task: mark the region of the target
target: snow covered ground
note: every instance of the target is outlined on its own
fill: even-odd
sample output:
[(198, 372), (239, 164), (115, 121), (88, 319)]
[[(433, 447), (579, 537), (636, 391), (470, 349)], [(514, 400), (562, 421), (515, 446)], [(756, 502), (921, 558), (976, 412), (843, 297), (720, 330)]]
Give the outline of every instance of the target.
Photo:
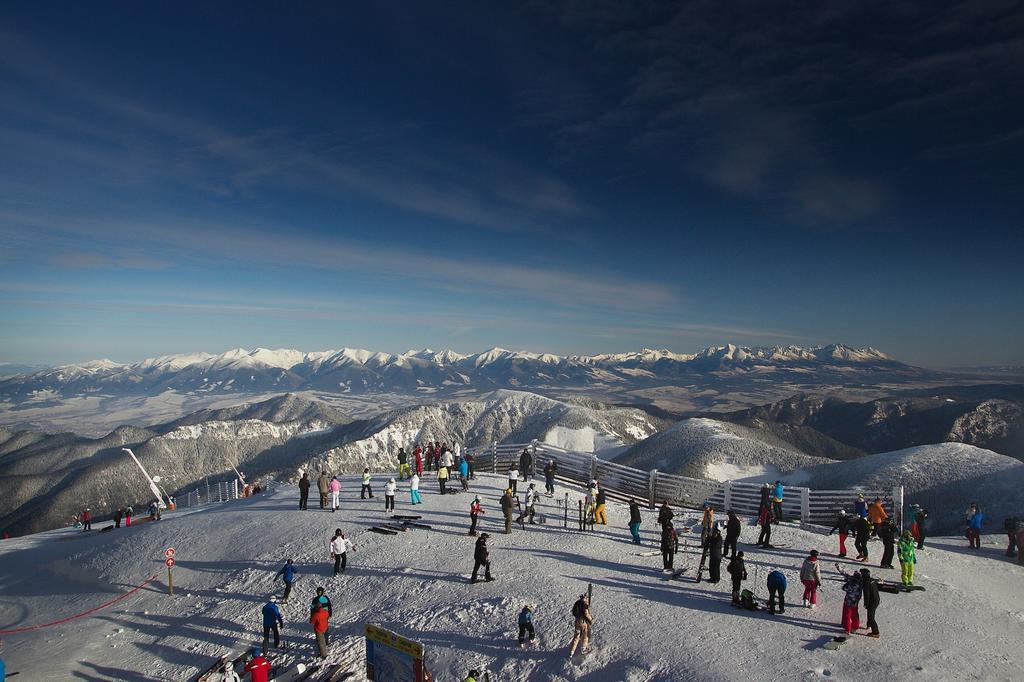
[[(1024, 637), (1024, 568), (1002, 558), (1003, 537), (989, 535), (981, 552), (971, 553), (960, 538), (934, 538), (918, 560), (918, 581), (927, 592), (883, 596), (878, 614), (883, 640), (856, 637), (838, 652), (820, 648), (839, 629), (840, 584), (826, 579), (817, 611), (799, 607), (797, 568), (808, 549), (835, 552), (836, 540), (783, 524), (772, 537), (778, 548), (763, 551), (748, 544), (757, 534), (751, 526), (742, 530), (751, 588), (764, 598), (766, 572), (779, 567), (789, 576), (788, 609), (783, 617), (737, 610), (729, 605), (728, 585), (665, 580), (658, 557), (636, 556), (625, 528), (627, 509), (610, 504), (608, 525), (591, 534), (562, 529), (562, 511), (547, 497), (540, 504), (548, 523), (502, 535), (497, 501), (501, 479), (485, 475), (472, 486), (484, 497), (495, 583), (468, 584), (474, 539), (466, 536), (468, 495), (437, 496), (434, 481), (424, 481), (424, 504), (414, 509), (434, 530), (416, 529), (391, 537), (366, 530), (383, 517), (382, 477), (375, 477), (375, 499), (359, 501), (357, 481), (347, 478), (340, 512), (319, 511), (315, 495), (307, 512), (296, 510), (297, 489), (286, 485), (255, 498), (167, 515), (164, 520), (106, 533), (54, 531), (0, 542), (0, 630), (53, 621), (86, 611), (156, 574), (156, 579), (134, 595), (90, 616), (22, 634), (3, 635), (8, 671), (22, 671), (23, 679), (186, 680), (222, 653), (253, 645), (261, 637), (259, 607), (282, 586), (271, 579), (286, 557), (294, 559), (301, 577), (284, 612), (289, 653), (272, 657), (280, 669), (312, 654), (307, 607), (317, 585), (325, 586), (334, 603), (332, 658), (361, 672), (363, 623), (376, 623), (423, 642), (435, 680), (460, 680), (471, 666), (489, 669), (492, 680), (576, 680), (981, 679), (1020, 679), (1020, 643)], [(564, 657), (571, 634), (570, 604), (593, 583), (594, 653), (574, 663)], [(345, 575), (331, 577), (326, 545), (335, 527), (348, 531), (357, 546)], [(527, 603), (535, 605), (540, 646), (523, 651), (514, 642), (515, 615)], [(176, 548), (175, 597), (167, 596), (162, 552), (168, 545)], [(691, 534), (676, 564), (694, 575), (699, 557)], [(656, 549), (655, 512), (644, 511), (644, 550)], [(404, 489), (398, 497), (398, 514), (413, 512)], [(830, 560), (823, 565), (827, 577), (836, 575)], [(570, 506), (581, 496), (571, 489)], [(871, 543), (873, 560), (881, 548)]]

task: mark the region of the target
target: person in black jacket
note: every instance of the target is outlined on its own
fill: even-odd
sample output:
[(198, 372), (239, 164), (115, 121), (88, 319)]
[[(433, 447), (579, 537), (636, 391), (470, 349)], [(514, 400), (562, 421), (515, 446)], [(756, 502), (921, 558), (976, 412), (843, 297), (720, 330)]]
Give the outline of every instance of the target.
[(869, 557), (868, 548), (868, 541), (870, 537), (870, 524), (866, 518), (859, 517), (854, 521), (853, 528), (855, 535), (855, 547), (858, 552), (857, 561), (867, 561)]
[(719, 527), (715, 525), (710, 536), (707, 538), (706, 543), (709, 572), (709, 582), (716, 585), (720, 580), (720, 567), (722, 560), (722, 549), (723, 539)]
[(737, 545), (741, 532), (741, 524), (740, 520), (733, 510), (728, 511), (728, 519), (726, 527), (726, 536), (723, 551), (723, 557), (728, 557), (730, 546), (732, 549), (732, 553), (734, 556), (737, 550)]
[(629, 505), (630, 516), (629, 521), (629, 528), (632, 536), (633, 544), (640, 545), (642, 544), (639, 532), (639, 528), (642, 521), (639, 506), (635, 499), (631, 499)]
[(667, 522), (671, 522), (674, 517), (674, 513), (669, 506), (666, 499), (660, 509), (657, 521), (660, 525), (664, 525)]
[(740, 604), (740, 590), (742, 580), (747, 580), (747, 573), (745, 569), (744, 553), (741, 551), (735, 554), (728, 565), (727, 570), (732, 578), (732, 601), (736, 604)]
[(553, 460), (549, 460), (548, 464), (544, 468), (546, 495), (552, 498), (555, 492), (554, 482), (557, 469), (557, 463)]
[(764, 483), (760, 491), (759, 514), (762, 509), (768, 509), (770, 514), (771, 507), (770, 504), (770, 486), (768, 483)]
[(895, 535), (896, 529), (891, 519), (886, 519), (880, 523), (876, 529), (877, 536), (881, 539), (884, 548), (882, 558), (880, 564), (880, 568), (894, 568), (892, 564), (895, 548)]
[(304, 472), (300, 480), (298, 485), (300, 493), (299, 510), (306, 510), (307, 508), (308, 499), (310, 484), (308, 473)]
[(525, 481), (530, 481), (532, 476), (533, 456), (528, 448), (524, 448), (519, 459), (519, 470)]
[(877, 580), (871, 578), (870, 571), (866, 568), (862, 568), (860, 572), (862, 580), (862, 591), (864, 603), (867, 614), (867, 626), (871, 628), (871, 632), (868, 636), (875, 638), (879, 638), (880, 634), (878, 626), (875, 618), (876, 610), (880, 602), (880, 597)]
[(475, 545), (474, 556), (474, 566), (471, 578), (472, 583), (478, 582), (477, 573), (482, 566), (485, 570), (484, 581), (493, 581), (490, 570), (491, 566), (489, 559), (489, 552), (486, 543), (490, 534), (486, 533), (481, 533)]
[(838, 513), (835, 524), (828, 534), (830, 535), (838, 530), (839, 534), (839, 557), (846, 557), (847, 553), (845, 542), (849, 534), (850, 526), (850, 519), (845, 510), (841, 509)]
[(661, 542), (660, 547), (663, 559), (663, 570), (672, 570), (674, 562), (674, 550), (675, 534), (673, 525), (670, 521), (666, 521), (662, 526)]

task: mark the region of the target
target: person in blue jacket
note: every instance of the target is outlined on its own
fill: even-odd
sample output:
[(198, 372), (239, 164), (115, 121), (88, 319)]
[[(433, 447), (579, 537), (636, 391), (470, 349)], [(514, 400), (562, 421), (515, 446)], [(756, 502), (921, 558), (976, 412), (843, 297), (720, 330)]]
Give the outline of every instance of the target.
[(774, 523), (778, 524), (783, 521), (783, 511), (782, 507), (784, 498), (784, 486), (778, 479), (775, 483), (772, 494), (772, 506), (774, 519)]
[(469, 491), (469, 465), (465, 458), (460, 458), (458, 465), (458, 469), (460, 476), (460, 480), (463, 491)]
[(968, 529), (967, 534), (970, 548), (981, 549), (980, 533), (984, 517), (977, 503), (972, 503), (968, 512)]
[(285, 584), (285, 592), (280, 602), (287, 604), (295, 577), (295, 568), (291, 559), (288, 559), (283, 567), (274, 577), (275, 582), (278, 577), (282, 577)]
[(857, 515), (861, 518), (867, 518), (868, 514), (868, 506), (863, 494), (859, 494), (856, 502), (855, 503), (855, 511)]
[(275, 649), (280, 647), (280, 628), (283, 628), (283, 621), (281, 611), (276, 602), (276, 597), (271, 597), (270, 601), (265, 604), (262, 609), (263, 625), (263, 634), (262, 653), (265, 657), (267, 653), (270, 633), (273, 632)]
[(527, 635), (530, 643), (534, 643), (535, 635), (533, 620), (533, 614), (530, 605), (525, 605), (519, 614), (518, 619), (518, 624), (519, 632), (518, 639), (520, 647), (524, 647), (526, 643)]
[(783, 572), (776, 570), (772, 570), (767, 577), (767, 586), (769, 593), (768, 610), (770, 614), (775, 614), (776, 610), (775, 606), (776, 602), (776, 597), (778, 597), (778, 613), (782, 615), (785, 611), (785, 603), (784, 596), (787, 585), (787, 580)]

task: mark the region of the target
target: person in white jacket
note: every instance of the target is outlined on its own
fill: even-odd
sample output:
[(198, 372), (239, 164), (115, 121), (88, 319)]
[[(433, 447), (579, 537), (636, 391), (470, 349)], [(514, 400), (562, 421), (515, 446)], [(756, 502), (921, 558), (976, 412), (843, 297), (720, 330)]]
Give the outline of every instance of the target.
[(394, 511), (394, 504), (397, 488), (397, 484), (394, 478), (390, 478), (385, 487), (385, 511)]
[(513, 464), (508, 471), (508, 488), (512, 490), (512, 494), (514, 497), (517, 493), (517, 484), (519, 480), (520, 473), (515, 464)]
[(526, 492), (525, 505), (519, 517), (517, 518), (517, 522), (522, 523), (523, 519), (528, 517), (529, 523), (533, 524), (537, 523), (534, 520), (535, 507), (534, 507), (537, 495), (534, 483), (530, 483)]
[(441, 465), (451, 469), (454, 464), (454, 458), (452, 452), (446, 449), (441, 457)]
[(353, 550), (356, 548), (340, 529), (336, 529), (335, 534), (330, 543), (330, 550), (331, 556), (334, 560), (334, 575), (344, 571), (347, 563), (346, 556), (348, 550)]
[(420, 478), (418, 474), (414, 473), (410, 481), (411, 504), (415, 505), (423, 503), (419, 492), (419, 484)]

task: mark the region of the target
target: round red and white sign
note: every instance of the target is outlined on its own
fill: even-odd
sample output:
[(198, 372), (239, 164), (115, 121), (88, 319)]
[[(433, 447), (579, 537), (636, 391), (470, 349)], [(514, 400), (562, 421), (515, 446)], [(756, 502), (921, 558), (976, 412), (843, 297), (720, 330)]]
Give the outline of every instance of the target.
[(164, 553), (166, 558), (171, 558), (175, 555), (175, 551), (173, 547), (166, 549)]
[(165, 563), (169, 569), (175, 565), (175, 561), (173, 557), (168, 557), (165, 562)]

